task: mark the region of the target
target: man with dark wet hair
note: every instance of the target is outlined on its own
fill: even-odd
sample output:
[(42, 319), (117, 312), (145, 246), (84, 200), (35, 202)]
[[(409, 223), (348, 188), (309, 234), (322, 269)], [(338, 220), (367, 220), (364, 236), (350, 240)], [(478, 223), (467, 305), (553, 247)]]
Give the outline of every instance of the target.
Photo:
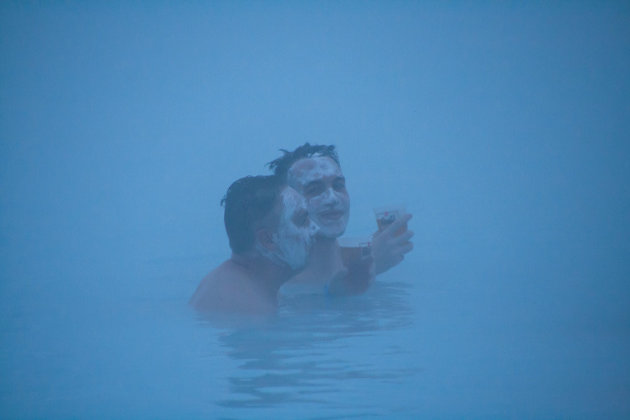
[(329, 292), (337, 294), (352, 294), (364, 292), (369, 286), (375, 274), (380, 274), (401, 262), (414, 245), (409, 241), (414, 234), (406, 228), (411, 215), (406, 213), (389, 226), (375, 233), (372, 239), (372, 258), (366, 261), (372, 264), (371, 269), (367, 269), (365, 264), (348, 267), (342, 263), (340, 246), (337, 239), (345, 232), (349, 215), (349, 196), (345, 185), (345, 181), (334, 146), (312, 145), (306, 143), (293, 151), (282, 150), (283, 156), (269, 163), (269, 168), (289, 185), (305, 197), (310, 218), (318, 225), (319, 231), (312, 246), (307, 268), (290, 282), (312, 284), (323, 283)]
[(256, 315), (273, 313), (277, 305), (277, 293), (281, 285), (305, 267), (312, 239), (317, 229), (308, 216), (304, 198), (298, 193), (275, 176), (248, 176), (238, 180), (230, 186), (222, 203), (225, 208), (224, 221), (233, 255), (204, 278), (189, 302), (196, 309), (209, 312), (246, 315)]

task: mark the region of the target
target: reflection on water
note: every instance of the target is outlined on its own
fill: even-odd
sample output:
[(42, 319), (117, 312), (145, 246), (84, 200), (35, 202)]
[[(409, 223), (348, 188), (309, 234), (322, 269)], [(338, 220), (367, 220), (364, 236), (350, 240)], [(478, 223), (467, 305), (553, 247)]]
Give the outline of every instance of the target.
[(404, 283), (376, 284), (367, 295), (350, 298), (333, 298), (317, 295), (296, 295), (283, 297), (277, 318), (261, 328), (246, 328), (221, 331), (219, 342), (228, 357), (238, 362), (238, 369), (226, 379), (229, 385), (229, 395), (215, 402), (221, 407), (240, 408), (254, 408), (271, 407), (289, 403), (299, 403), (301, 407), (316, 403), (321, 410), (322, 404), (342, 405), (344, 398), (351, 398), (355, 410), (360, 403), (369, 406), (369, 401), (357, 401), (353, 396), (354, 388), (373, 387), (383, 383), (397, 383), (418, 371), (413, 366), (397, 366), (394, 362), (404, 351), (394, 340), (388, 340), (386, 335), (405, 330), (412, 323), (412, 311), (408, 301), (407, 287)]

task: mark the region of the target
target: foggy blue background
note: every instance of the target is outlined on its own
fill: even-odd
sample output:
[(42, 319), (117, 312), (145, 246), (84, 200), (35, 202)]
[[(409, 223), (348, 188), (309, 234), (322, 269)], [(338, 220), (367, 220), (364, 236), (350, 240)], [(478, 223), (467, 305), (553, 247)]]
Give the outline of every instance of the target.
[[(545, 347), (560, 362), (568, 349), (578, 354), (566, 367), (559, 413), (577, 403), (575, 414), (625, 416), (630, 412), (629, 213), (630, 139), (630, 8), (622, 2), (492, 3), (390, 2), (226, 2), (64, 3), (1, 2), (0, 19), (0, 413), (28, 416), (88, 414), (97, 395), (121, 405), (112, 376), (93, 395), (77, 394), (72, 377), (101, 364), (100, 376), (111, 370), (136, 369), (138, 387), (166, 393), (172, 383), (191, 392), (185, 372), (194, 372), (196, 350), (172, 338), (187, 316), (179, 312), (204, 274), (229, 256), (219, 201), (231, 182), (244, 175), (266, 173), (265, 163), (306, 141), (337, 145), (352, 201), (349, 234), (369, 233), (375, 229), (371, 207), (402, 202), (414, 214), (415, 248), (402, 266), (382, 276), (381, 282), (400, 278), (414, 284), (418, 310), (473, 345), (486, 339), (469, 331), (522, 338), (534, 334), (568, 337)], [(159, 386), (138, 361), (163, 340), (168, 340), (180, 363), (169, 368), (172, 378)], [(428, 412), (487, 413), (488, 406), (452, 392)], [(125, 404), (141, 413), (152, 404), (132, 396)], [(149, 318), (171, 332), (166, 335), (145, 329)], [(192, 396), (171, 405), (193, 407), (200, 402)], [(49, 396), (64, 385), (68, 391), (64, 401)], [(547, 398), (538, 396), (530, 404), (549, 407)], [(80, 363), (69, 373), (70, 360), (78, 357)], [(139, 307), (144, 318), (127, 315)]]

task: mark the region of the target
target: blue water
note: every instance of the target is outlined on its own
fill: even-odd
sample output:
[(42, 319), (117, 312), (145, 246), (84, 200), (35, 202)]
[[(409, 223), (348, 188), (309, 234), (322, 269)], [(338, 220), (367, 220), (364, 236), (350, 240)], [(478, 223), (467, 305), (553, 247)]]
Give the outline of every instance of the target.
[[(78, 3), (42, 5), (3, 2), (0, 11), (0, 418), (624, 418), (630, 417), (629, 206), (630, 152), (630, 10), (621, 3), (442, 5), (388, 2), (298, 5), (288, 4), (87, 5)], [(217, 329), (185, 305), (203, 275), (229, 256), (218, 202), (233, 179), (266, 171), (263, 164), (305, 141), (337, 144), (351, 199), (350, 236), (374, 231), (373, 206), (403, 203), (412, 214), (415, 248), (402, 264), (381, 276), (365, 296), (333, 300), (311, 295), (282, 295), (278, 316), (257, 328)]]
[(571, 306), (571, 296), (554, 305), (533, 301), (534, 293), (519, 295), (506, 292), (497, 279), (457, 272), (434, 262), (435, 273), (409, 261), (407, 266), (385, 275), (366, 295), (349, 299), (334, 299), (310, 295), (283, 297), (277, 318), (255, 328), (217, 329), (185, 307), (185, 297), (173, 292), (181, 278), (174, 273), (158, 276), (146, 274), (143, 280), (159, 291), (160, 297), (142, 290), (102, 292), (95, 301), (77, 302), (68, 289), (47, 287), (56, 303), (21, 290), (31, 298), (17, 297), (3, 308), (2, 405), (6, 418), (129, 417), (171, 418), (176, 417), (245, 418), (408, 417), (551, 417), (592, 418), (602, 416), (623, 418), (628, 412), (627, 394), (629, 333), (623, 324), (565, 317), (557, 308)]

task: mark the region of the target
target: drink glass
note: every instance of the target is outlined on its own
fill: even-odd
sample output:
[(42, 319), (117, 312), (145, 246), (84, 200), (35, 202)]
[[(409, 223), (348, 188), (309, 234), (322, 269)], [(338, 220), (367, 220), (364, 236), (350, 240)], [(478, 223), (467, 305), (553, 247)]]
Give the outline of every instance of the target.
[[(404, 206), (383, 206), (374, 208), (374, 211), (379, 232), (381, 231), (391, 224), (397, 219), (401, 217), (406, 214), (406, 210)], [(399, 230), (398, 234), (403, 233), (406, 229), (406, 225)]]
[(346, 267), (353, 265), (371, 256), (371, 242), (370, 238), (364, 237), (345, 237), (338, 239), (339, 243), (343, 262)]

